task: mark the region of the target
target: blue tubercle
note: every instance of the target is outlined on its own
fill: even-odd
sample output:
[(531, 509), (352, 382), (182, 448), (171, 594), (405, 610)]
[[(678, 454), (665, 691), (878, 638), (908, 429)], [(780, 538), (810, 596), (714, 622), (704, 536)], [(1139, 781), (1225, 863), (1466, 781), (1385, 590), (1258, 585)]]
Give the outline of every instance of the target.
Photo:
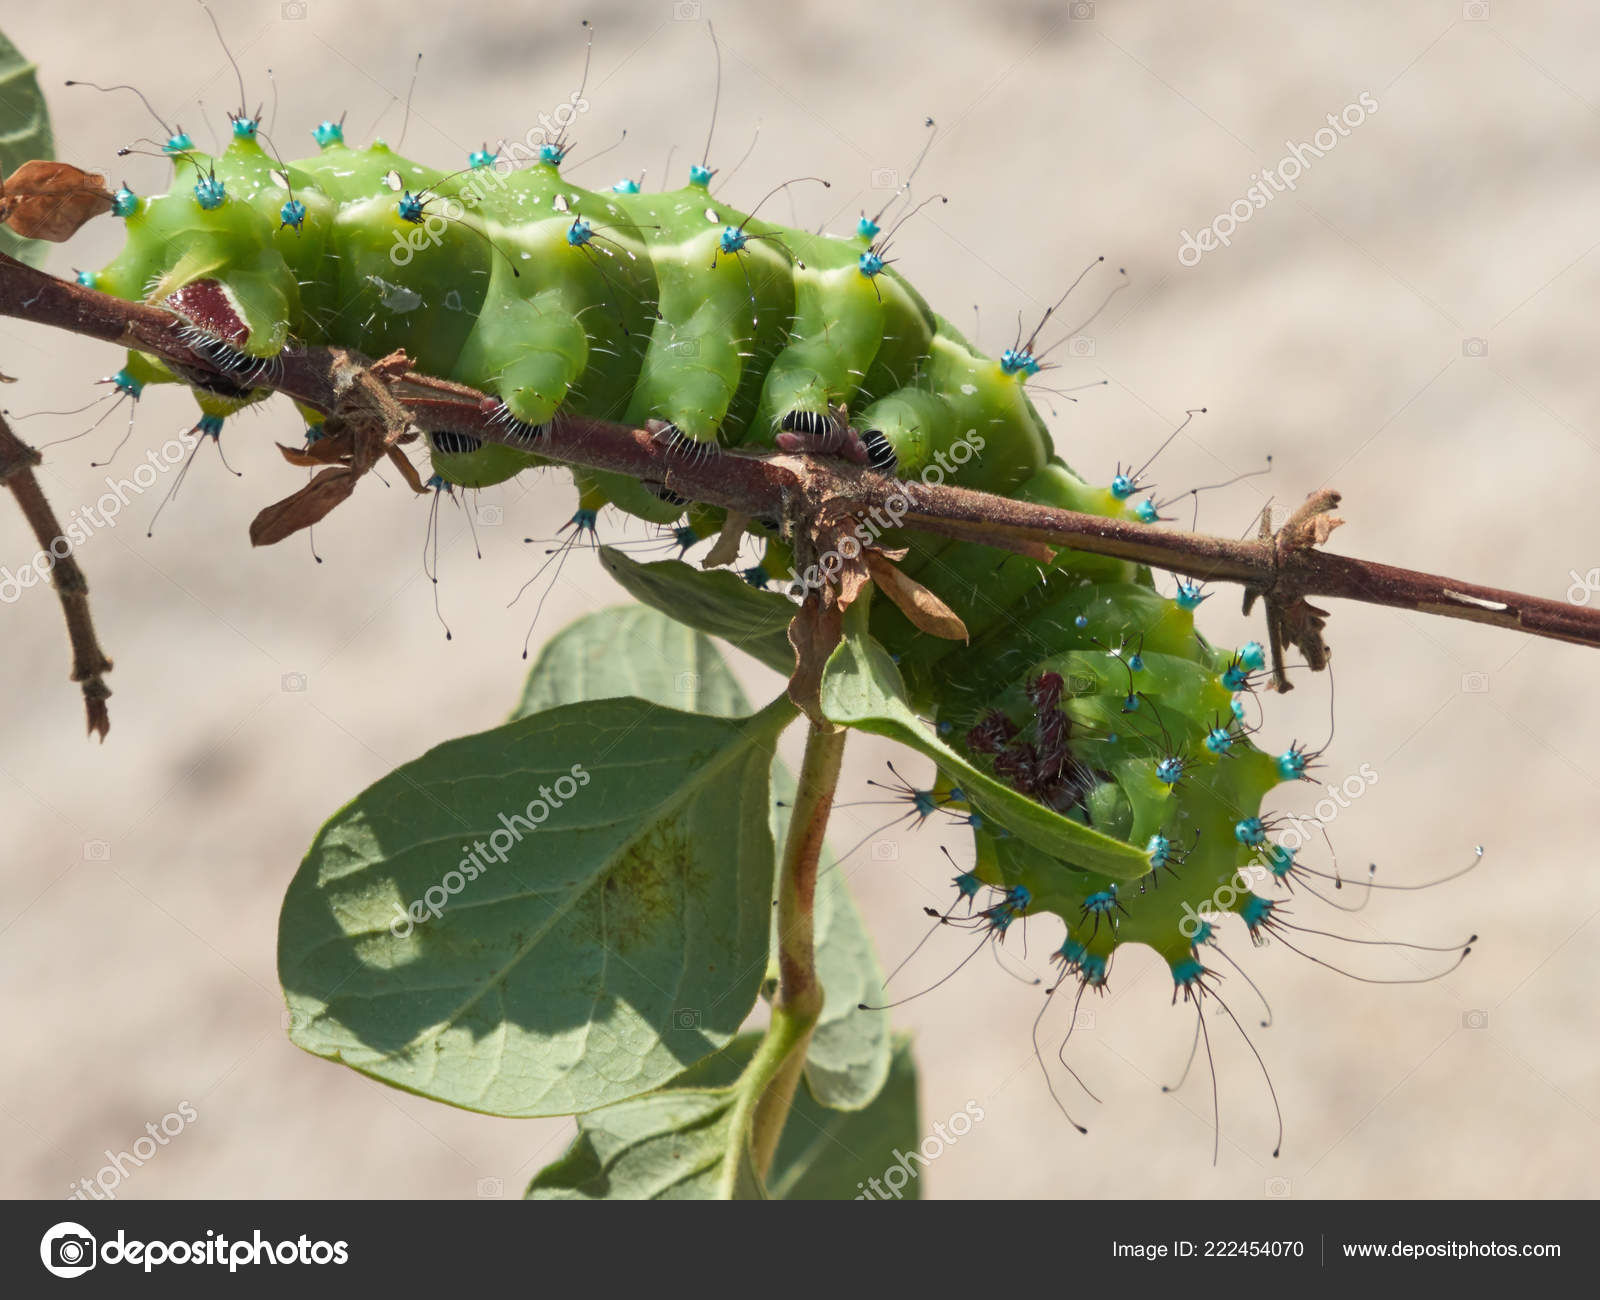
[(1143, 671), (1145, 666), (1141, 654), (1136, 652), (1127, 659), (1127, 665), (1130, 671), (1135, 673)]
[(871, 243), (881, 231), (879, 225), (864, 215), (858, 220), (857, 229), (857, 236)]
[(1171, 843), (1168, 837), (1156, 832), (1149, 839), (1146, 850), (1153, 870), (1170, 865), (1171, 859)]
[(1118, 473), (1111, 482), (1110, 490), (1117, 500), (1126, 500), (1137, 492), (1137, 486), (1132, 477), (1126, 474)]
[(320, 423), (308, 424), (305, 434), (305, 441), (308, 446), (318, 441), (325, 436), (324, 424)]
[(1266, 830), (1261, 817), (1253, 816), (1241, 820), (1234, 826), (1234, 834), (1239, 843), (1253, 847), (1258, 847), (1266, 843)]
[(1248, 898), (1240, 909), (1240, 914), (1252, 936), (1256, 936), (1263, 924), (1267, 921), (1276, 905), (1270, 900), (1253, 895)]
[(260, 121), (254, 117), (241, 117), (232, 118), (232, 134), (236, 139), (247, 140), (254, 140), (257, 135)]
[(75, 279), (77, 284), (91, 289), (95, 287), (97, 278), (95, 272), (91, 270), (78, 270), (75, 274)]
[(690, 164), (690, 185), (706, 189), (713, 175), (712, 170), (700, 164)]
[(1304, 775), (1307, 764), (1307, 757), (1303, 750), (1293, 747), (1278, 756), (1276, 762), (1281, 776), (1286, 780), (1298, 779)]
[(1074, 619), (1074, 626), (1080, 629), (1087, 627), (1089, 621), (1086, 615), (1079, 613)]
[(200, 417), (193, 429), (202, 437), (209, 436), (219, 442), (224, 423), (224, 418), (216, 415), (205, 414)]
[(569, 150), (568, 146), (552, 143), (540, 146), (539, 157), (540, 163), (558, 167), (564, 159)]
[(597, 510), (581, 507), (576, 510), (569, 523), (579, 531), (587, 530), (591, 532), (596, 530), (598, 514)]
[(1083, 910), (1085, 914), (1108, 915), (1118, 906), (1115, 884), (1106, 890), (1090, 894), (1083, 903)]
[(589, 243), (593, 237), (593, 229), (591, 224), (583, 218), (576, 218), (568, 230), (566, 236), (569, 246), (580, 247)]
[(163, 146), (163, 151), (168, 154), (174, 154), (192, 151), (194, 147), (194, 142), (188, 134), (180, 129), (169, 138)]
[(1245, 717), (1245, 706), (1242, 697), (1236, 693), (1230, 701), (1231, 710), (1236, 720), (1242, 723)]
[(1191, 939), (1191, 946), (1197, 948), (1203, 944), (1211, 942), (1215, 933), (1215, 928), (1210, 921), (1202, 919), (1197, 922), (1195, 932)]
[(1006, 348), (1002, 354), (1000, 362), (1003, 373), (1010, 375), (1020, 374), (1025, 378), (1037, 374), (1040, 369), (1040, 364), (1031, 353), (1025, 349)]
[(884, 260), (874, 249), (870, 248), (859, 255), (858, 264), (860, 274), (868, 278), (874, 277), (882, 272), (885, 266)]
[(1180, 988), (1189, 988), (1199, 983), (1206, 972), (1202, 964), (1194, 958), (1186, 958), (1173, 966), (1172, 971), (1175, 985)]
[(1176, 602), (1180, 608), (1189, 611), (1197, 609), (1202, 602), (1208, 598), (1208, 594), (1202, 592), (1200, 583), (1192, 582), (1179, 578), (1177, 586)]
[(1231, 692), (1239, 692), (1247, 688), (1248, 682), (1248, 674), (1237, 660), (1229, 666), (1222, 674), (1221, 681), (1224, 687)]
[(1274, 844), (1268, 850), (1265, 856), (1267, 866), (1277, 880), (1281, 881), (1291, 873), (1294, 868), (1295, 849), (1281, 844)]
[(115, 216), (125, 218), (129, 217), (138, 211), (140, 201), (137, 195), (124, 184), (114, 193), (112, 211)]
[(625, 178), (615, 183), (612, 187), (613, 192), (620, 194), (638, 194), (641, 190), (638, 182), (629, 178)]
[(1159, 512), (1152, 498), (1147, 497), (1143, 502), (1139, 503), (1135, 510), (1136, 517), (1142, 522), (1152, 524), (1160, 520)]
[(284, 203), (280, 211), (281, 228), (285, 226), (294, 227), (297, 231), (302, 229), (307, 215), (307, 210), (304, 204), (298, 200), (291, 199)]
[(1000, 902), (985, 910), (982, 914), (994, 932), (1004, 934), (1011, 922), (1026, 911), (1031, 902), (1031, 892), (1019, 884), (1007, 890)]
[(324, 121), (312, 130), (314, 139), (318, 146), (325, 149), (337, 145), (344, 145), (343, 127), (341, 122)]
[(226, 199), (225, 184), (212, 173), (199, 179), (193, 188), (196, 199), (201, 209), (209, 211), (220, 207)]
[(401, 219), (413, 224), (419, 224), (423, 221), (425, 201), (421, 196), (406, 190), (396, 205), (396, 212)]
[(756, 565), (743, 570), (741, 576), (747, 584), (759, 590), (766, 590), (770, 581), (770, 576), (767, 570), (761, 565)]
[(121, 393), (136, 400), (142, 395), (143, 382), (131, 374), (125, 369), (120, 369), (110, 379), (111, 384)]
[(1080, 976), (1085, 984), (1094, 987), (1100, 987), (1106, 984), (1109, 971), (1108, 963), (1105, 958), (1094, 954), (1086, 954), (1079, 963)]
[(953, 882), (962, 898), (970, 899), (975, 898), (982, 884), (977, 875), (971, 872), (964, 872), (954, 878)]
[(741, 228), (729, 225), (725, 226), (720, 236), (720, 248), (723, 253), (734, 254), (745, 248), (748, 242), (748, 236)]
[(1239, 660), (1249, 671), (1259, 671), (1265, 666), (1265, 651), (1262, 645), (1256, 641), (1250, 641), (1240, 648), (1238, 655)]
[(1235, 739), (1229, 729), (1218, 727), (1210, 730), (1205, 738), (1205, 747), (1213, 753), (1220, 755), (1227, 754), (1231, 749)]
[(1182, 759), (1177, 757), (1167, 757), (1160, 760), (1156, 766), (1156, 777), (1165, 784), (1170, 785), (1176, 784), (1182, 777), (1184, 772), (1184, 764)]
[(476, 170), (492, 166), (496, 159), (496, 153), (483, 148), (470, 152), (469, 157), (469, 167)]

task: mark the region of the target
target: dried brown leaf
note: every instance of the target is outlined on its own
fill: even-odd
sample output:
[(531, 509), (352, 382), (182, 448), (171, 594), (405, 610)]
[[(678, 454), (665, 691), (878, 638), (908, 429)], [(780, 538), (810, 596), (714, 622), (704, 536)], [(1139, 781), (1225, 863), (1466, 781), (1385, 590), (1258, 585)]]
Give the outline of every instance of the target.
[(303, 488), (289, 497), (263, 509), (251, 523), (249, 532), (252, 545), (261, 546), (273, 544), (320, 521), (334, 508), (350, 497), (361, 476), (349, 467), (335, 466), (321, 471)]
[(949, 606), (930, 590), (905, 574), (883, 554), (869, 549), (866, 553), (867, 567), (879, 590), (893, 602), (918, 629), (931, 635), (951, 640), (968, 641), (969, 634), (964, 622)]
[(0, 219), (21, 237), (61, 243), (70, 238), (90, 219), (112, 211), (113, 195), (106, 189), (106, 178), (63, 162), (48, 160), (32, 160), (21, 165), (0, 184)]

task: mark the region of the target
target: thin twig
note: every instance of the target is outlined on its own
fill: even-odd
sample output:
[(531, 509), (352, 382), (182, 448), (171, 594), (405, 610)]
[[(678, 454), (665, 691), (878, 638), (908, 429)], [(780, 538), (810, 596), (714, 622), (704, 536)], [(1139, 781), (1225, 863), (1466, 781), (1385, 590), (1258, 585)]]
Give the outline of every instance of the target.
[(41, 553), (53, 561), (49, 571), (63, 610), (73, 659), (71, 680), (82, 684), (89, 734), (97, 734), (103, 742), (110, 728), (107, 700), (111, 693), (103, 678), (114, 666), (97, 642), (89, 606), (87, 581), (70, 551), (58, 558), (54, 548), (66, 540), (54, 513), (34, 474), (34, 467), (41, 463), (40, 453), (18, 439), (0, 415), (0, 482), (10, 489), (39, 543)]
[(773, 1024), (795, 1040), (795, 1045), (768, 1081), (753, 1111), (752, 1150), (756, 1170), (764, 1176), (770, 1166), (805, 1064), (805, 1047), (822, 1011), (824, 991), (815, 970), (814, 901), (819, 860), (840, 773), (847, 731), (822, 720), (810, 724), (785, 844), (781, 848), (776, 903), (778, 986), (773, 1002)]
[[(660, 485), (695, 501), (782, 523), (790, 532), (875, 511), (920, 530), (1024, 553), (1037, 553), (1040, 544), (1124, 558), (1198, 579), (1237, 583), (1269, 605), (1269, 621), (1290, 637), (1321, 619), (1321, 612), (1305, 606), (1306, 597), (1335, 597), (1493, 625), (1600, 648), (1600, 606), (1583, 607), (1327, 552), (1280, 538), (1243, 541), (1172, 530), (1032, 504), (952, 486), (898, 482), (855, 465), (793, 455), (688, 455), (642, 430), (573, 415), (562, 415), (539, 442), (539, 453), (550, 460), (618, 473)], [(178, 318), (164, 308), (114, 299), (0, 256), (0, 312), (159, 355), (179, 373), (214, 386), (240, 385), (185, 343)], [(390, 392), (420, 429), (464, 432), (487, 442), (518, 445), (516, 433), (495, 422), (497, 400), (458, 383), (405, 371), (389, 359), (382, 370)], [(340, 348), (290, 349), (249, 383), (283, 392), (319, 410), (335, 411), (357, 358)]]

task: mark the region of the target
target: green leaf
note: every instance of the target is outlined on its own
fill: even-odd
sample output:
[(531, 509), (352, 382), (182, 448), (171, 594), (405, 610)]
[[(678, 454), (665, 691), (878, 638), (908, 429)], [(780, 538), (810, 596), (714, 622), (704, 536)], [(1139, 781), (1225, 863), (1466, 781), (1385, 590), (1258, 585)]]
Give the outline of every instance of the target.
[(917, 1171), (916, 1177), (906, 1177), (899, 1199), (920, 1198), (920, 1165), (911, 1154), (921, 1141), (917, 1075), (908, 1035), (895, 1035), (886, 1081), (874, 1100), (862, 1110), (846, 1111), (825, 1108), (798, 1092), (766, 1181), (767, 1194), (774, 1200), (848, 1200), (864, 1196), (862, 1185), (881, 1178), (893, 1167)]
[[(889, 1073), (892, 1038), (885, 1014), (860, 1010), (858, 1004), (880, 1000), (884, 979), (871, 938), (849, 892), (841, 869), (830, 865), (834, 861), (825, 845), (813, 907), (816, 967), (825, 995), (823, 1011), (812, 1037), (804, 1073), (811, 1095), (823, 1105), (842, 1110), (857, 1110), (869, 1104), (880, 1092)], [(789, 822), (789, 807), (797, 786), (792, 773), (780, 763), (773, 770), (774, 838), (781, 852)]]
[(822, 710), (833, 722), (891, 738), (928, 756), (967, 796), (972, 806), (1034, 847), (1072, 865), (1117, 879), (1135, 880), (1149, 873), (1148, 858), (1134, 847), (1048, 809), (983, 772), (931, 735), (909, 706), (900, 673), (887, 651), (866, 633), (851, 629), (830, 657), (824, 671), (821, 693)]
[(713, 643), (705, 636), (648, 607), (632, 604), (605, 609), (574, 621), (547, 643), (526, 680), (522, 699), (513, 718), (584, 700), (631, 696), (674, 709), (722, 717), (744, 716), (751, 712), (749, 701)]
[[(54, 145), (47, 107), (36, 79), (35, 67), (0, 33), (0, 180), (28, 160), (53, 158)], [(21, 239), (8, 228), (0, 225), (0, 251), (36, 267), (42, 265), (49, 246), (42, 241)]]
[(777, 593), (757, 590), (729, 570), (700, 571), (680, 561), (670, 560), (641, 564), (612, 547), (601, 547), (601, 564), (635, 599), (695, 629), (723, 639), (786, 677), (793, 671), (794, 655), (786, 634), (788, 626), (798, 607)]
[[(727, 1198), (759, 1194), (759, 1183), (743, 1161), (728, 1174), (733, 1115), (741, 1091), (736, 1084), (761, 1042), (760, 1034), (744, 1034), (724, 1050), (692, 1067), (675, 1087), (579, 1117), (579, 1132), (568, 1151), (534, 1178), (527, 1191), (529, 1199), (635, 1199)], [(915, 1199), (920, 1191), (919, 1124), (916, 1072), (907, 1039), (896, 1041), (887, 1083), (873, 1104), (850, 1113), (826, 1108), (799, 1091), (765, 1183), (765, 1194), (775, 1199), (857, 1199), (861, 1186), (899, 1167), (902, 1199)]]
[[(575, 621), (548, 642), (528, 677), (518, 715), (604, 695), (627, 694), (669, 706), (722, 716), (743, 716), (751, 711), (745, 695), (710, 638), (650, 608), (633, 604), (603, 610)], [(859, 1002), (876, 1000), (881, 992), (882, 972), (869, 937), (838, 869), (820, 877), (814, 909), (818, 970), (827, 999), (808, 1054), (805, 1077), (813, 1095), (826, 1105), (855, 1110), (869, 1103), (882, 1087), (889, 1069), (890, 1037), (886, 1016), (858, 1010)], [(787, 832), (789, 808), (795, 793), (795, 777), (782, 762), (774, 762), (772, 777), (774, 842), (780, 851)]]
[(288, 890), (280, 922), (279, 965), (297, 1045), (400, 1087), (469, 1109), (510, 1116), (562, 1114), (588, 1110), (649, 1091), (732, 1039), (753, 1005), (766, 968), (774, 856), (769, 824), (769, 774), (776, 738), (795, 712), (783, 698), (752, 718), (729, 720), (677, 712), (635, 699), (573, 703), (439, 746), (366, 789), (322, 829)]
[(889, 1075), (892, 1046), (888, 1015), (859, 1009), (861, 1003), (882, 1000), (883, 974), (873, 943), (838, 868), (821, 875), (815, 896), (816, 966), (826, 997), (821, 1018), (813, 1034), (805, 1067), (805, 1079), (813, 1097), (825, 1106), (841, 1110), (859, 1110), (874, 1101)]
[(527, 1198), (539, 1200), (760, 1199), (759, 1184), (747, 1157), (736, 1166), (740, 1177), (729, 1181), (726, 1172), (739, 1095), (737, 1088), (712, 1089), (673, 1088), (580, 1116), (578, 1136), (565, 1154), (538, 1174), (527, 1189)]

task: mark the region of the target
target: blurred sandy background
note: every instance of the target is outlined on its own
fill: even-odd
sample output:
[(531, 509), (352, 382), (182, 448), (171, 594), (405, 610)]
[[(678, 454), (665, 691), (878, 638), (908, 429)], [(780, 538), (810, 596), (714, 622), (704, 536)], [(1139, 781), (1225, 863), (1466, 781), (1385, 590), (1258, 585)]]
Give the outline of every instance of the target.
[[(951, 194), (900, 235), (900, 265), (939, 308), (998, 350), (1096, 253), (1127, 266), (1133, 284), (1061, 359), (1060, 386), (1109, 379), (1054, 421), (1059, 448), (1092, 479), (1147, 454), (1191, 405), (1211, 408), (1158, 462), (1163, 489), (1214, 482), (1275, 455), (1275, 474), (1205, 498), (1201, 526), (1241, 534), (1263, 503), (1333, 484), (1347, 495), (1336, 549), (1559, 597), (1600, 562), (1594, 495), (1600, 438), (1593, 303), (1600, 297), (1599, 13), (1584, 3), (1262, 5), (846, 3), (443, 4), (215, 0), (255, 102), (280, 86), (276, 134), (298, 157), (314, 122), (347, 109), (353, 142), (378, 120), (392, 141), (414, 52), (424, 50), (406, 152), (445, 167), (499, 136), (518, 137), (577, 87), (583, 15), (599, 29), (575, 161), (628, 134), (626, 145), (573, 177), (595, 187), (698, 154), (711, 98), (708, 16), (722, 39), (725, 79), (713, 161), (731, 169), (760, 125), (760, 141), (725, 196), (747, 202), (781, 179), (819, 171), (835, 188), (795, 196), (800, 220), (842, 231), (922, 145), (925, 114), (944, 129), (918, 186)], [(0, 1193), (59, 1197), (186, 1100), (199, 1119), (118, 1189), (131, 1197), (511, 1195), (567, 1142), (567, 1121), (495, 1121), (402, 1095), (297, 1051), (285, 1039), (273, 959), (279, 898), (322, 817), (381, 774), (445, 738), (496, 724), (517, 697), (528, 604), (507, 610), (535, 548), (572, 509), (564, 474), (484, 495), (483, 562), (474, 561), (462, 514), (447, 511), (441, 597), (456, 639), (443, 641), (420, 565), (425, 505), (371, 482), (317, 534), (320, 567), (302, 539), (252, 552), (247, 519), (303, 480), (271, 447), (299, 436), (291, 408), (277, 403), (224, 434), (235, 480), (205, 447), (185, 490), (146, 541), (153, 491), (79, 551), (115, 670), (110, 742), (86, 744), (55, 599), (39, 589), (2, 608), (0, 964), (9, 1066), (0, 1078)], [(1341, 698), (1330, 780), (1369, 764), (1380, 780), (1331, 828), (1347, 870), (1377, 858), (1388, 881), (1423, 881), (1490, 850), (1481, 871), (1440, 891), (1380, 897), (1349, 932), (1445, 943), (1475, 929), (1482, 942), (1458, 974), (1418, 988), (1360, 986), (1282, 952), (1229, 943), (1271, 993), (1278, 1024), (1259, 1035), (1289, 1121), (1283, 1157), (1273, 1162), (1271, 1108), (1248, 1053), (1217, 1021), (1224, 1143), (1215, 1169), (1204, 1075), (1166, 1097), (1193, 1032), (1163, 970), (1132, 957), (1074, 1044), (1076, 1065), (1105, 1102), (1073, 1101), (1092, 1132), (1079, 1138), (1053, 1110), (1028, 1043), (1037, 998), (985, 961), (898, 1015), (917, 1034), (926, 1124), (979, 1102), (988, 1117), (927, 1171), (937, 1196), (1591, 1196), (1600, 1191), (1600, 1046), (1595, 1005), (1600, 889), (1592, 848), (1599, 756), (1595, 653), (1467, 625), (1339, 604), (1332, 623)], [(151, 126), (132, 99), (63, 89), (65, 77), (136, 81), (205, 144), (236, 97), (231, 75), (193, 5), (96, 1), (8, 8), (5, 30), (44, 69), (61, 155), (150, 192), (165, 187), (164, 164), (113, 152)], [(900, 840), (897, 862), (859, 853), (846, 868), (889, 965), (913, 944), (948, 875), (927, 832)], [(6, 320), (0, 343), (12, 411), (77, 406), (118, 363), (111, 350)], [(1380, 108), (1194, 269), (1178, 264), (1181, 230), (1197, 231), (1365, 91)], [(60, 512), (97, 498), (121, 417), (49, 455), (45, 482)], [(543, 631), (623, 597), (591, 561), (569, 566), (544, 613)], [(1268, 746), (1326, 734), (1326, 681), (1268, 703)], [(135, 445), (152, 448), (193, 420), (186, 396), (163, 389), (141, 404)], [(101, 265), (121, 239), (106, 220), (54, 255), (54, 270)], [(0, 507), (0, 563), (14, 568), (35, 550), (15, 510)], [(1228, 593), (1206, 605), (1205, 628), (1222, 641), (1248, 634)], [(891, 751), (855, 742), (846, 781), (857, 790)], [(78, 431), (82, 418), (23, 421), (35, 444)], [(967, 949), (953, 941), (918, 960), (929, 980)], [(839, 816), (836, 845), (872, 830), (867, 810)], [(752, 693), (769, 696), (778, 680), (742, 660)], [(1040, 924), (1029, 942), (1035, 967), (1057, 940)]]

